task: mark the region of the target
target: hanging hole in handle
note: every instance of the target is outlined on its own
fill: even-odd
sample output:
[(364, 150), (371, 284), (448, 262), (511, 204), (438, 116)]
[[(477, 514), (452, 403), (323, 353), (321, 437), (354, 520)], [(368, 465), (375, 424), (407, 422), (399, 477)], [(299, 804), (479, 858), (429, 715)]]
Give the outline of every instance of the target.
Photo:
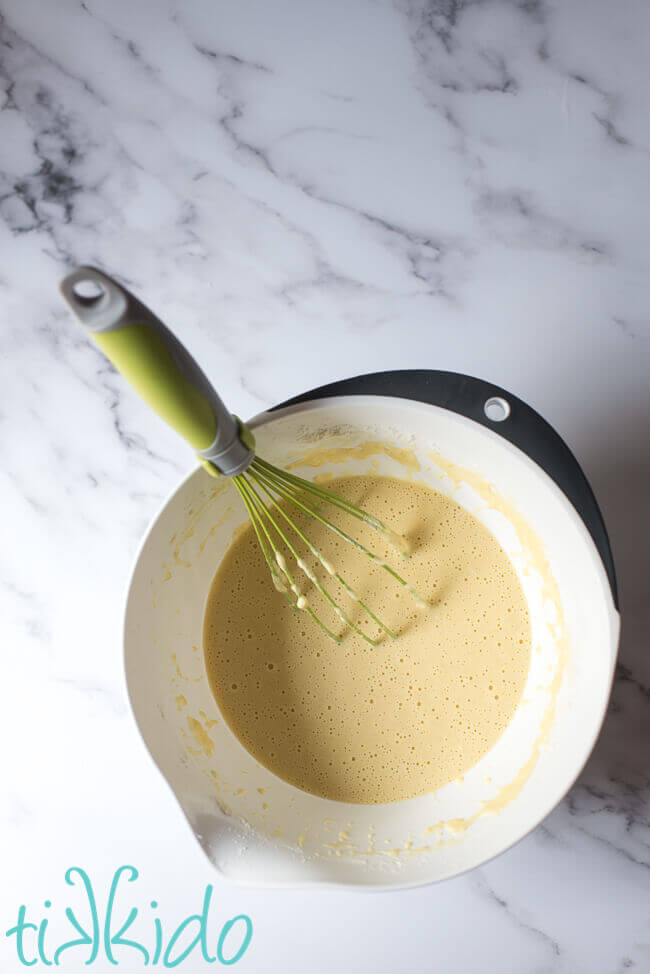
[(78, 303), (88, 308), (96, 306), (107, 294), (106, 290), (98, 281), (91, 279), (82, 279), (75, 282), (72, 287), (72, 291), (75, 299)]
[(506, 400), (501, 397), (491, 397), (484, 403), (484, 412), (487, 418), (493, 422), (501, 422), (507, 419), (510, 414), (510, 405)]

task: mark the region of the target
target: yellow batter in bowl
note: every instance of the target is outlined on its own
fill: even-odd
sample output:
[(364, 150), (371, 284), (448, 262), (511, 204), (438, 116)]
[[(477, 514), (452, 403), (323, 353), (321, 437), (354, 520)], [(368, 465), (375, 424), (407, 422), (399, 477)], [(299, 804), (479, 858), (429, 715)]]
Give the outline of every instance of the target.
[[(406, 561), (369, 529), (332, 510), (330, 519), (395, 566), (430, 606), (424, 609), (380, 567), (312, 518), (304, 529), (357, 593), (398, 636), (373, 648), (344, 626), (305, 578), (304, 591), (326, 624), (343, 636), (338, 646), (303, 613), (292, 610), (275, 589), (251, 525), (235, 538), (214, 578), (207, 603), (204, 626), (205, 664), (212, 692), (229, 727), (250, 753), (270, 771), (304, 791), (343, 802), (370, 804), (399, 801), (436, 790), (467, 772), (491, 749), (510, 721), (521, 697), (529, 669), (531, 642), (527, 603), (515, 571), (497, 540), (476, 518), (445, 495), (419, 483), (377, 475), (334, 478), (327, 486), (391, 525), (411, 542), (411, 557)], [(333, 594), (368, 635), (379, 637), (380, 631), (329, 577), (325, 579)], [(304, 558), (317, 571), (316, 561)]]

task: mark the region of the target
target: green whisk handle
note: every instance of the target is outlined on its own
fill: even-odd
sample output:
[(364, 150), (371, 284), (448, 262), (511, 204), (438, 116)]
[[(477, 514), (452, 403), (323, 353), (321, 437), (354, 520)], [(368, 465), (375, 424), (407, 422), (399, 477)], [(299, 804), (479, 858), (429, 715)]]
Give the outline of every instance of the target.
[(210, 473), (234, 476), (247, 468), (254, 457), (250, 436), (228, 410), (195, 360), (162, 322), (128, 291), (107, 275), (92, 267), (82, 266), (69, 273), (59, 284), (63, 297), (104, 353), (149, 406), (193, 447), (199, 460)]

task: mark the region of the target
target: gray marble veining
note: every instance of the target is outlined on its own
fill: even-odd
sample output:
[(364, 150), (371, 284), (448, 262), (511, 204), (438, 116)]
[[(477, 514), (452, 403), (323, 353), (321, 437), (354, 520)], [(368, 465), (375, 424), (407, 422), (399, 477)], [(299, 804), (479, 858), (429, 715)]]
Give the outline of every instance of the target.
[[(648, 6), (639, 0), (615, 6), (601, 0), (482, 0), (361, 0), (357, 3), (172, 0), (0, 0), (0, 422), (2, 427), (0, 599), (6, 679), (2, 721), (8, 748), (0, 817), (7, 844), (2, 916), (85, 856), (105, 876), (129, 857), (160, 879), (159, 851), (172, 835), (168, 869), (185, 871), (177, 902), (207, 880), (206, 864), (188, 848), (181, 818), (138, 743), (124, 702), (119, 645), (123, 585), (146, 522), (192, 461), (182, 444), (149, 413), (65, 314), (56, 281), (74, 263), (95, 263), (119, 275), (179, 331), (236, 412), (245, 416), (311, 386), (359, 372), (404, 367), (449, 368), (490, 378), (531, 402), (568, 438), (592, 479), (610, 529), (621, 585), (624, 639), (610, 711), (597, 748), (568, 797), (536, 832), (500, 859), (449, 884), (396, 897), (271, 896), (217, 885), (225, 910), (233, 899), (256, 918), (260, 946), (254, 969), (331, 970), (345, 947), (364, 969), (396, 969), (407, 955), (414, 970), (598, 973), (650, 969), (650, 686), (647, 487), (650, 477), (650, 249), (647, 244), (650, 177)], [(352, 913), (356, 932), (373, 928), (377, 940), (361, 954), (351, 933), (332, 938)]]

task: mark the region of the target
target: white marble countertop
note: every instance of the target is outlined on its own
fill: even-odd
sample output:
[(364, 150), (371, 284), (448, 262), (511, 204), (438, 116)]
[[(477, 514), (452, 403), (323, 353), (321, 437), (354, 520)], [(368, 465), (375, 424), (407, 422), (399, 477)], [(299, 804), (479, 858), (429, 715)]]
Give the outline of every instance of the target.
[[(2, 0), (0, 24), (0, 499), (3, 518), (0, 558), (0, 613), (4, 667), (1, 916), (1, 971), (21, 970), (13, 941), (4, 937), (22, 903), (40, 919), (48, 896), (59, 913), (74, 893), (62, 880), (67, 867), (83, 866), (104, 899), (115, 868), (130, 862), (140, 871), (138, 902), (155, 896), (166, 923), (199, 909), (206, 883), (213, 883), (215, 917), (250, 914), (255, 932), (240, 971), (413, 971), (598, 974), (650, 969), (650, 670), (647, 530), (650, 424), (649, 208), (650, 194), (650, 9), (641, 1), (357, 0), (257, 0)], [(619, 572), (624, 632), (611, 710), (594, 754), (571, 793), (533, 834), (497, 860), (457, 880), (405, 893), (268, 892), (235, 888), (211, 870), (137, 736), (125, 699), (120, 642), (124, 584), (147, 521), (193, 461), (186, 447), (152, 415), (91, 346), (57, 297), (57, 282), (69, 265), (95, 263), (119, 275), (173, 325), (212, 376), (230, 407), (242, 417), (325, 381), (383, 368), (448, 368), (492, 379), (531, 403), (559, 429), (582, 461), (603, 508)], [(82, 970), (72, 953), (61, 969)], [(121, 969), (140, 969), (131, 953)], [(114, 969), (100, 955), (93, 969)], [(185, 969), (210, 969), (195, 959)]]

